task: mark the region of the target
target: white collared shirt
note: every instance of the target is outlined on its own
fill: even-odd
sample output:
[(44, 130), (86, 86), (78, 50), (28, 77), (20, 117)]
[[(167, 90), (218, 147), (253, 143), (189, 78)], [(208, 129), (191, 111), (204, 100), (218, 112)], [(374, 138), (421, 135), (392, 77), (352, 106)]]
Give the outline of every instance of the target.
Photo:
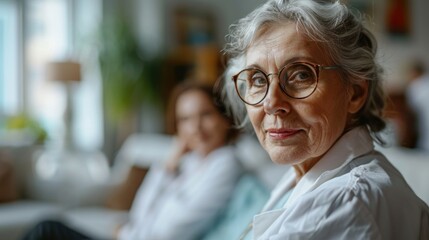
[(243, 171), (241, 164), (235, 155), (235, 150), (231, 145), (217, 149), (204, 158), (193, 152), (183, 157), (181, 169), (179, 176), (173, 176), (166, 171), (164, 167), (153, 166), (138, 191), (130, 213), (130, 221), (120, 229), (119, 240), (167, 240), (174, 239), (187, 240), (196, 239), (212, 225), (218, 215), (226, 206)]
[(383, 155), (375, 151), (368, 130), (362, 127), (354, 129), (343, 135), (333, 147), (300, 180), (293, 189), (290, 197), (281, 209), (270, 210), (277, 200), (294, 186), (295, 174), (293, 170), (287, 172), (274, 190), (264, 212), (254, 217), (254, 223), (253, 238), (259, 240), (308, 239), (428, 239), (429, 225), (429, 210), (426, 204), (414, 194), (399, 172), (387, 161)]

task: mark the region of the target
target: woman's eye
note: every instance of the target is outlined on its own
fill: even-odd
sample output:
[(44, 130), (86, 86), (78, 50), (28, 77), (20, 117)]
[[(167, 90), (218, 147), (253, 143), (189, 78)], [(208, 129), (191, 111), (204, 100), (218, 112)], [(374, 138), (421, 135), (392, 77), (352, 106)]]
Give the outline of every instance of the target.
[(191, 117), (183, 116), (178, 116), (177, 119), (178, 124), (179, 123), (188, 121), (190, 118)]
[(262, 87), (266, 85), (267, 83), (267, 81), (265, 77), (261, 74), (256, 74), (252, 76), (252, 86), (258, 87)]
[(210, 117), (215, 114), (215, 112), (208, 110), (204, 111), (203, 110), (200, 114), (201, 117)]
[(303, 70), (302, 70), (294, 72), (289, 78), (289, 81), (297, 81), (297, 82), (310, 80), (312, 79), (312, 75), (311, 72)]

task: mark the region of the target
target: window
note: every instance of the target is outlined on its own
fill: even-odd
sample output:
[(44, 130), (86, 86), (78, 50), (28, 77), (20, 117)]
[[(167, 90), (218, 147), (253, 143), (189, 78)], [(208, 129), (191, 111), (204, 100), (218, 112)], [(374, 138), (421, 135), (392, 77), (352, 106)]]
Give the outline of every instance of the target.
[(51, 137), (56, 138), (55, 134), (61, 134), (57, 129), (62, 129), (62, 117), (64, 109), (65, 97), (64, 91), (60, 84), (46, 80), (46, 64), (50, 61), (67, 58), (69, 46), (67, 2), (64, 0), (57, 0), (33, 1), (25, 1), (25, 50), (25, 55), (27, 94), (27, 109), (29, 114), (39, 120), (46, 129)]
[[(77, 144), (89, 149), (100, 148), (103, 142), (103, 125), (101, 105), (101, 79), (98, 68), (98, 52), (93, 40), (88, 42), (89, 37), (94, 35), (102, 18), (102, 0), (0, 0), (0, 128), (2, 127), (5, 117), (24, 113), (37, 120), (48, 133), (50, 139), (55, 141), (62, 137), (63, 123), (63, 115), (66, 99), (64, 90), (61, 84), (47, 80), (46, 71), (46, 64), (51, 61), (60, 61), (72, 58), (81, 62), (83, 69), (82, 78), (76, 93), (76, 98), (74, 104), (76, 109), (74, 131)], [(76, 40), (86, 40), (80, 42)]]
[(88, 149), (100, 148), (102, 144), (103, 132), (101, 105), (101, 95), (100, 79), (97, 66), (97, 52), (88, 39), (94, 35), (101, 18), (102, 0), (25, 0), (25, 45), (26, 85), (27, 108), (29, 113), (38, 120), (46, 129), (51, 140), (55, 142), (62, 137), (63, 123), (63, 115), (65, 108), (66, 97), (65, 90), (61, 84), (46, 79), (46, 64), (51, 61), (61, 61), (69, 59), (78, 60), (82, 66), (82, 78), (75, 90), (73, 105), (74, 114), (73, 123), (73, 134), (78, 147)]
[(5, 115), (12, 115), (17, 113), (21, 110), (22, 104), (20, 96), (20, 80), (19, 71), (20, 61), (18, 47), (19, 49), (18, 32), (19, 31), (18, 24), (19, 21), (18, 16), (18, 5), (16, 1), (0, 1), (0, 116)]

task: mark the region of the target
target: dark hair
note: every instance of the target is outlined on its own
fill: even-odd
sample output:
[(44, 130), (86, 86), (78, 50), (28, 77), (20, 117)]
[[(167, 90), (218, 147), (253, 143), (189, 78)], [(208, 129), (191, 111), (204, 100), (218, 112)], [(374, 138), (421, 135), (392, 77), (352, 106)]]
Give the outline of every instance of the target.
[(174, 88), (169, 100), (169, 103), (167, 109), (167, 133), (172, 134), (177, 134), (177, 118), (176, 113), (177, 101), (182, 94), (192, 91), (198, 91), (206, 95), (210, 99), (212, 100), (213, 105), (220, 114), (228, 121), (230, 126), (229, 131), (227, 137), (227, 142), (232, 142), (236, 140), (240, 132), (240, 130), (234, 127), (234, 121), (227, 112), (225, 104), (220, 99), (218, 94), (214, 91), (213, 86), (206, 84), (200, 83), (194, 80), (190, 80), (182, 83), (178, 85)]

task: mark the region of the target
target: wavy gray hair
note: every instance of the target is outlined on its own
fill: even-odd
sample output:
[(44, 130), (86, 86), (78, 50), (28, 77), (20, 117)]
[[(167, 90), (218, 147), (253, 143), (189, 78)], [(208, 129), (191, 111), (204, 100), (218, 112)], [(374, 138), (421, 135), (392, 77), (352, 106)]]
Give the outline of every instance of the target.
[(263, 31), (274, 25), (291, 22), (296, 23), (298, 31), (304, 34), (310, 39), (323, 45), (335, 64), (341, 66), (343, 80), (350, 84), (359, 81), (369, 81), (369, 93), (365, 105), (357, 114), (353, 126), (367, 126), (373, 135), (374, 139), (380, 143), (384, 143), (378, 133), (385, 128), (386, 124), (382, 117), (382, 113), (385, 103), (381, 80), (382, 69), (375, 61), (377, 46), (375, 37), (364, 25), (362, 17), (356, 15), (347, 7), (338, 0), (270, 0), (255, 10), (235, 24), (231, 25), (224, 51), (230, 59), (223, 77), (224, 81), (223, 95), (229, 105), (238, 126), (244, 127), (249, 125), (244, 103), (240, 101), (236, 93), (231, 77), (243, 68), (245, 63), (244, 59), (246, 51), (255, 39), (263, 36)]

